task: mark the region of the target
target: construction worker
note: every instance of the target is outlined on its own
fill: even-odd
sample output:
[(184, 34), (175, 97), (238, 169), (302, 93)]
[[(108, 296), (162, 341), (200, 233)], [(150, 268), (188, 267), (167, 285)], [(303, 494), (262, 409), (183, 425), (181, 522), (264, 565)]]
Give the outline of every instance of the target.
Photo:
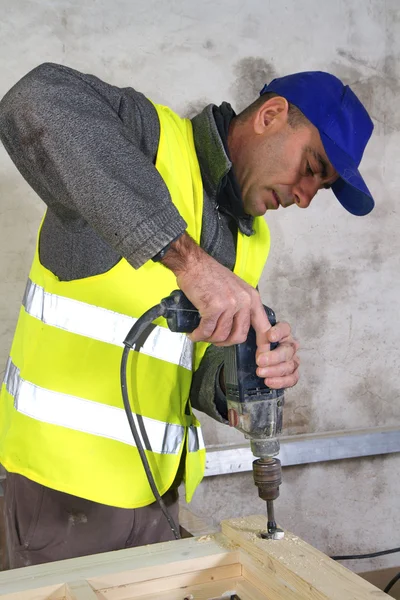
[[(192, 414), (192, 406), (226, 423), (222, 346), (245, 341), (250, 324), (257, 330), (257, 372), (272, 389), (292, 387), (298, 381), (298, 346), (286, 322), (270, 327), (256, 288), (269, 251), (269, 232), (263, 215), (282, 206), (308, 207), (319, 189), (331, 187), (341, 204), (354, 215), (366, 215), (375, 204), (357, 168), (374, 127), (365, 109), (350, 88), (326, 72), (305, 72), (273, 80), (247, 109), (237, 116), (229, 104), (210, 105), (191, 120), (183, 119), (168, 108), (155, 104), (133, 88), (119, 88), (61, 65), (44, 64), (24, 76), (0, 102), (0, 139), (18, 170), (47, 206), (37, 239), (37, 245), (1, 391), (0, 411), (0, 461), (6, 470), (5, 517), (11, 568), (172, 539), (172, 533), (152, 494), (123, 410), (119, 376), (122, 342), (133, 321), (178, 286), (201, 312), (201, 323), (190, 337), (171, 332), (160, 319), (140, 352), (131, 352), (129, 381), (132, 410), (144, 423), (148, 444), (146, 452), (157, 487), (174, 519), (178, 520), (177, 488), (184, 479), (189, 502), (204, 473), (205, 451), (198, 422)], [(281, 342), (278, 348), (270, 352), (271, 341)]]

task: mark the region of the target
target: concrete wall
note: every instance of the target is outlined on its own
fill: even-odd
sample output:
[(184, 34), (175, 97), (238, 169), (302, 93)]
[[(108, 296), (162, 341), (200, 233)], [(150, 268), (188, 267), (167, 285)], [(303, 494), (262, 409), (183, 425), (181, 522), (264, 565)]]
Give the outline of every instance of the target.
[[(279, 317), (291, 321), (302, 344), (302, 381), (287, 397), (286, 433), (293, 434), (400, 423), (400, 401), (397, 300), (400, 290), (398, 267), (400, 211), (398, 206), (400, 129), (400, 16), (397, 0), (335, 0), (289, 0), (285, 2), (224, 0), (196, 2), (141, 0), (107, 0), (98, 1), (50, 0), (33, 3), (26, 0), (0, 0), (0, 95), (4, 93), (31, 68), (44, 61), (59, 62), (96, 75), (119, 86), (133, 86), (189, 117), (210, 102), (230, 101), (238, 111), (255, 98), (264, 83), (276, 75), (308, 69), (327, 69), (350, 83), (370, 111), (375, 123), (375, 134), (363, 162), (363, 170), (378, 203), (375, 212), (361, 219), (348, 215), (329, 192), (321, 192), (307, 212), (294, 208), (268, 216), (273, 238), (272, 252), (261, 283), (262, 298), (277, 310)], [(399, 545), (399, 456), (285, 469), (279, 512), (280, 522), (327, 552), (365, 551)], [(43, 205), (12, 165), (4, 150), (0, 147), (0, 366), (6, 362)], [(192, 504), (198, 514), (209, 515), (213, 509), (216, 519), (264, 510), (248, 474), (205, 479)], [(204, 418), (207, 444), (242, 442), (241, 435)], [(397, 564), (396, 555), (384, 563)], [(359, 569), (366, 570), (371, 566), (365, 563)]]

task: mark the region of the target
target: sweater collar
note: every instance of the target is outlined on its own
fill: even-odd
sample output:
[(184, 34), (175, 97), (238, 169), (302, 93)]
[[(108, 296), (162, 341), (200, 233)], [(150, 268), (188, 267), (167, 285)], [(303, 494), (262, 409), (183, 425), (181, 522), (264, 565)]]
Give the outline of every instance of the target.
[(195, 148), (198, 159), (205, 191), (215, 202), (219, 210), (229, 215), (235, 220), (240, 231), (249, 237), (253, 232), (253, 217), (245, 214), (240, 190), (228, 152), (227, 143), (227, 135), (230, 121), (236, 115), (230, 105), (224, 102), (220, 107), (212, 104), (205, 107), (202, 112), (195, 116), (192, 120)]

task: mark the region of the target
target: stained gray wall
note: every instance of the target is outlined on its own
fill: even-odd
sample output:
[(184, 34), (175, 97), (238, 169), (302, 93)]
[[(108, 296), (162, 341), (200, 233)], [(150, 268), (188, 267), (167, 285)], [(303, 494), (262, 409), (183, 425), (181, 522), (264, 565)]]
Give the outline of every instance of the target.
[[(0, 95), (4, 93), (31, 68), (44, 61), (59, 62), (96, 75), (116, 85), (136, 87), (154, 100), (169, 105), (183, 115), (191, 116), (208, 103), (229, 100), (238, 111), (255, 98), (265, 81), (288, 72), (316, 69), (328, 70), (349, 82), (371, 112), (376, 130), (363, 162), (363, 170), (377, 201), (376, 211), (361, 220), (347, 214), (329, 192), (321, 192), (307, 212), (294, 208), (268, 215), (273, 240), (272, 251), (261, 282), (262, 298), (276, 309), (280, 318), (290, 320), (301, 343), (302, 380), (287, 396), (286, 433), (294, 434), (400, 423), (400, 411), (398, 298), (400, 287), (398, 272), (399, 253), (400, 125), (400, 16), (398, 0), (335, 0), (289, 0), (279, 3), (257, 0), (171, 1), (163, 3), (152, 0), (108, 0), (98, 1), (50, 0), (34, 3), (24, 0), (0, 0)], [(278, 517), (284, 525), (327, 552), (364, 551), (399, 545), (399, 456), (285, 469)], [(0, 371), (5, 363), (34, 246), (36, 232), (44, 207), (13, 166), (4, 150), (0, 147)], [(205, 479), (194, 500), (192, 509), (208, 517), (213, 510), (216, 519), (263, 510), (248, 474)], [(206, 443), (221, 444), (242, 441), (241, 435), (204, 418)], [(384, 564), (398, 564), (396, 555)]]

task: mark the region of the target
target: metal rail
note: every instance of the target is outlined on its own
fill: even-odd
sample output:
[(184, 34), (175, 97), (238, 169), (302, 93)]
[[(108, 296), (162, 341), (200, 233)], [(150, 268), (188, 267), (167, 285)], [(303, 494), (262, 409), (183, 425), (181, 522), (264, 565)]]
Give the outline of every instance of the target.
[[(280, 437), (281, 447), (279, 457), (283, 467), (338, 460), (390, 454), (400, 452), (400, 427), (384, 427), (309, 434), (293, 436), (284, 436)], [(212, 476), (251, 471), (254, 458), (248, 444), (241, 445), (229, 445), (207, 446), (205, 476)], [(5, 472), (0, 468), (0, 496), (2, 495), (1, 482)]]
[[(400, 427), (391, 427), (373, 428), (301, 435), (280, 437), (281, 447), (279, 457), (283, 466), (291, 466), (329, 461), (389, 454), (400, 452)], [(224, 445), (207, 447), (205, 476), (212, 476), (251, 471), (254, 458), (248, 444), (244, 445)]]

